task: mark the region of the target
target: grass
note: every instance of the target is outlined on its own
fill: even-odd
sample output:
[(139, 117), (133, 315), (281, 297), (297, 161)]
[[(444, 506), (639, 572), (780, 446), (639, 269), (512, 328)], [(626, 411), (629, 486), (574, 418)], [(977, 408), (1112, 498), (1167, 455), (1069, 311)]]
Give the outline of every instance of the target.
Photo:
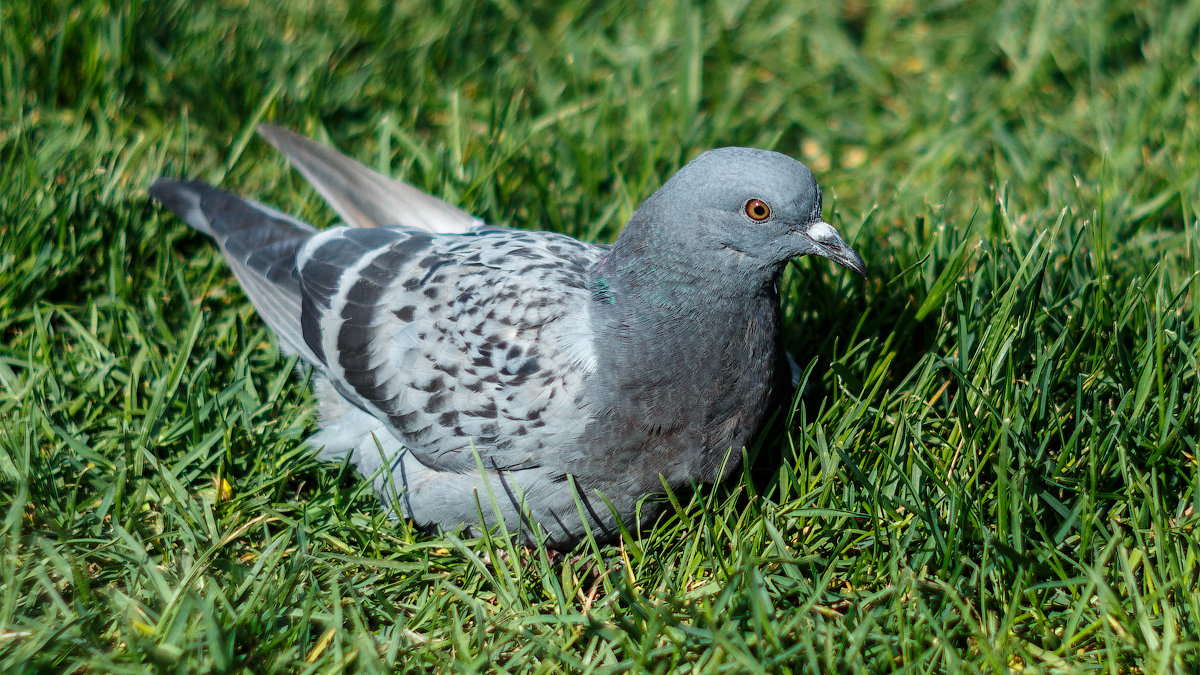
[[(1200, 669), (1200, 422), (1200, 4), (1163, 2), (823, 3), (450, 3), (244, 2), (0, 2), (0, 659), (1, 671), (646, 671), (1183, 672)], [(821, 260), (798, 262), (785, 278), (789, 344), (807, 370), (787, 436), (766, 438), (764, 448), (783, 447), (782, 467), (761, 461), (733, 482), (689, 495), (646, 537), (580, 549), (581, 559), (558, 565), (496, 537), (473, 541), (425, 536), (383, 516), (363, 480), (314, 460), (303, 440), (314, 428), (313, 401), (207, 241), (148, 203), (144, 188), (158, 174), (197, 177), (241, 190), (323, 226), (334, 216), (252, 129), (268, 120), (320, 138), (489, 220), (609, 242), (636, 205), (687, 159), (705, 148), (736, 143), (774, 148), (808, 162), (824, 185), (826, 219), (856, 242), (871, 272), (865, 283)]]

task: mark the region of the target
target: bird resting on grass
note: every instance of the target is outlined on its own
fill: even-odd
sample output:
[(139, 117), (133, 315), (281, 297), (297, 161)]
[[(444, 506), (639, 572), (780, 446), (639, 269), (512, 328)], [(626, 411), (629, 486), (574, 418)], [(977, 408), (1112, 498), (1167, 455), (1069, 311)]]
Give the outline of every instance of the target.
[(431, 532), (503, 524), (527, 542), (568, 550), (590, 532), (601, 540), (655, 517), (658, 509), (643, 497), (721, 480), (737, 468), (743, 449), (789, 389), (781, 337), (780, 276), (789, 259), (819, 255), (865, 275), (864, 262), (822, 218), (820, 188), (806, 166), (778, 152), (732, 147), (705, 152), (686, 165), (638, 208), (612, 246), (585, 243), (561, 234), (491, 227), (461, 210), (292, 132), (264, 124), (258, 131), (287, 157), (347, 224), (322, 231), (271, 208), (199, 182), (159, 178), (149, 189), (155, 200), (216, 241), (245, 292), (283, 347), (313, 367), (321, 430), (310, 440), (322, 459), (348, 461), (373, 484), (384, 504)]

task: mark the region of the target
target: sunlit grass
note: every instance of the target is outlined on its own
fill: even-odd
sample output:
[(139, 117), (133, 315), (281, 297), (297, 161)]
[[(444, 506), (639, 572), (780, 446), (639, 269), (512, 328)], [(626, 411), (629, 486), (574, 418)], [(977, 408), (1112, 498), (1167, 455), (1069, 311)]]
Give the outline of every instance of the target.
[[(852, 3), (758, 4), (422, 3), (125, 3), (0, 3), (0, 648), (0, 670), (370, 670), (691, 671), (1190, 671), (1200, 667), (1200, 477), (1196, 446), (1200, 415), (1200, 221), (1200, 4)], [(866, 283), (822, 260), (800, 260), (785, 277), (787, 341), (807, 373), (788, 434), (764, 439), (758, 462), (730, 484), (683, 495), (655, 530), (602, 547), (588, 541), (562, 564), (498, 538), (431, 538), (385, 516), (366, 484), (342, 467), (318, 464), (303, 441), (316, 423), (310, 395), (206, 240), (148, 203), (144, 188), (159, 174), (203, 178), (254, 196), (324, 227), (334, 216), (252, 130), (267, 120), (323, 140), (491, 221), (609, 242), (633, 209), (687, 159), (710, 147), (736, 144), (775, 148), (810, 164), (825, 188), (825, 216), (861, 250), (871, 273)]]

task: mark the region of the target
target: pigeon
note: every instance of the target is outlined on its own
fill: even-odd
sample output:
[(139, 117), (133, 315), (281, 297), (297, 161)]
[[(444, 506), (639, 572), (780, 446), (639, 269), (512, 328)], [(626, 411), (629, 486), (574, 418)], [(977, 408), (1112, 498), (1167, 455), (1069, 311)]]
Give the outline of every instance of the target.
[(286, 156), (346, 223), (322, 230), (269, 207), (197, 181), (160, 178), (148, 189), (152, 197), (198, 231), (214, 238), (251, 302), (284, 349), (312, 367), (320, 430), (308, 440), (324, 460), (347, 462), (370, 481), (385, 507), (427, 532), (476, 532), (501, 525), (528, 544), (568, 551), (587, 536), (606, 541), (661, 514), (663, 493), (721, 481), (738, 468), (742, 453), (787, 391), (787, 361), (781, 342), (780, 274), (796, 256), (821, 255), (865, 277), (864, 261), (822, 217), (821, 191), (809, 168), (782, 153), (733, 146), (700, 153), (639, 206), (612, 245), (588, 244), (559, 233), (492, 227), (454, 206), (368, 168), (336, 151), (282, 128), (263, 124), (258, 132)]

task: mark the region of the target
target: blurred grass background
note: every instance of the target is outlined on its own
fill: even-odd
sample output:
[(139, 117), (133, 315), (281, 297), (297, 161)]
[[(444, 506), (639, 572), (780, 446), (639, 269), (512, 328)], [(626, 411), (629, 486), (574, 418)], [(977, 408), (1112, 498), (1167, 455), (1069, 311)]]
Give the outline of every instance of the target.
[[(689, 2), (287, 2), (0, 2), (0, 671), (290, 671), (878, 671), (1185, 672), (1200, 669), (1200, 477), (1196, 460), (1200, 413), (1200, 257), (1200, 4), (1172, 2)], [(323, 226), (334, 216), (252, 131), (267, 120), (318, 138), (491, 221), (610, 242), (637, 204), (689, 158), (709, 147), (738, 144), (772, 148), (806, 161), (824, 186), (825, 218), (856, 244), (871, 271), (866, 283), (821, 260), (798, 262), (785, 278), (789, 345), (808, 371), (789, 435), (764, 442), (785, 447), (783, 467), (689, 496), (647, 537), (596, 548), (560, 566), (496, 539), (429, 538), (384, 518), (362, 480), (314, 461), (302, 439), (314, 429), (312, 401), (208, 242), (148, 203), (144, 188), (157, 175), (199, 177), (261, 199)]]

